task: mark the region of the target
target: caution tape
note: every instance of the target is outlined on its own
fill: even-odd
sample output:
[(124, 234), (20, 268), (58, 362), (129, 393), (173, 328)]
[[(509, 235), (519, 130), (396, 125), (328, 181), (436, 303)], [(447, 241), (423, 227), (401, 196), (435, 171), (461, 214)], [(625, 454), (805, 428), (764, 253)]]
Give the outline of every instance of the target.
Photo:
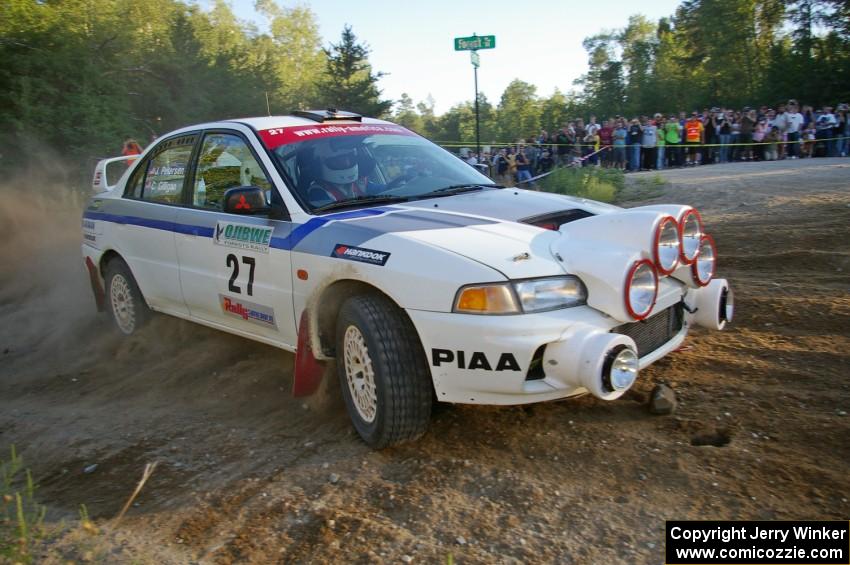
[[(812, 139), (802, 139), (794, 141), (783, 140), (740, 143), (728, 143), (724, 144), (718, 143), (711, 144), (686, 142), (657, 144), (652, 146), (646, 146), (642, 144), (608, 145), (604, 148), (612, 147), (616, 148), (621, 147), (625, 148), (636, 147), (666, 147), (670, 146), (677, 147), (723, 147), (750, 146), (780, 144), (787, 145), (792, 144), (815, 143), (827, 141), (836, 141), (850, 139), (850, 135), (837, 137)], [(523, 144), (517, 143), (490, 142), (481, 145), (500, 147), (515, 147), (519, 145), (523, 145), (540, 148), (545, 147), (568, 147), (573, 148), (596, 147), (596, 144), (567, 144), (545, 143), (527, 143)], [(443, 147), (471, 148), (476, 146), (475, 142), (447, 142), (435, 141), (433, 142)]]

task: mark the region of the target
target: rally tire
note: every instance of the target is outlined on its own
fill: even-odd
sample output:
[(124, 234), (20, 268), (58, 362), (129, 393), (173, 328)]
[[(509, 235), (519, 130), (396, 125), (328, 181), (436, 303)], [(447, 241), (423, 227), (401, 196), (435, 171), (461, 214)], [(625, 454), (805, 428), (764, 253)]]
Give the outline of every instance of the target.
[(110, 261), (105, 268), (105, 276), (106, 306), (115, 328), (120, 333), (124, 335), (131, 335), (138, 331), (148, 320), (150, 312), (134, 278), (127, 264), (122, 260), (117, 258)]
[(430, 420), (433, 390), (430, 373), (425, 354), (413, 325), (400, 308), (383, 296), (370, 294), (352, 297), (345, 302), (339, 312), (336, 333), (336, 362), (340, 385), (348, 413), (357, 432), (368, 445), (379, 449), (415, 439), (424, 433)]

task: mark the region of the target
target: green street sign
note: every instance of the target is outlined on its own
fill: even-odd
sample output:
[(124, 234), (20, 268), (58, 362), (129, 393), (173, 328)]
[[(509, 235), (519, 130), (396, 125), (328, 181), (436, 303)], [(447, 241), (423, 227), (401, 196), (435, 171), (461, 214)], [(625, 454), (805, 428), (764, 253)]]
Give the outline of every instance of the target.
[(457, 51), (468, 50), (491, 49), (496, 47), (496, 39), (494, 35), (484, 36), (478, 36), (474, 35), (470, 37), (460, 37), (454, 39), (455, 49)]

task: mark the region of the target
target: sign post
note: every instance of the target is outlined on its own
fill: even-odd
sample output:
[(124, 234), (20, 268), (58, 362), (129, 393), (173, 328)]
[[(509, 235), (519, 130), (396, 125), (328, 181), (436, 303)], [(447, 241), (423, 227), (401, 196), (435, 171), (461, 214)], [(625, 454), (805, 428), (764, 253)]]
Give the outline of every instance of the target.
[(478, 92), (477, 71), (480, 65), (479, 49), (490, 49), (495, 48), (496, 44), (495, 36), (478, 36), (474, 33), (471, 37), (459, 37), (454, 39), (455, 51), (462, 51), (466, 50), (471, 51), (471, 62), (474, 69), (475, 104), (476, 136), (476, 159), (480, 164), (481, 155), (480, 134), (479, 99)]

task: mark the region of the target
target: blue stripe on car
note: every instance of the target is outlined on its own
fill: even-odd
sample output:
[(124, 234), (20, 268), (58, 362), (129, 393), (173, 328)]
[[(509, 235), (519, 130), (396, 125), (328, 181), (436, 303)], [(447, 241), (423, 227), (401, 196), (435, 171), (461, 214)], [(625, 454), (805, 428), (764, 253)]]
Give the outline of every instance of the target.
[[(311, 219), (307, 222), (296, 227), (285, 237), (272, 237), (269, 247), (285, 250), (292, 250), (306, 237), (319, 228), (332, 221), (369, 217), (385, 214), (392, 210), (389, 208), (371, 208), (337, 213)], [(189, 235), (213, 238), (214, 234), (214, 228), (153, 219), (126, 215), (113, 214), (86, 210), (82, 216), (87, 219), (98, 220), (121, 224), (126, 224)]]

